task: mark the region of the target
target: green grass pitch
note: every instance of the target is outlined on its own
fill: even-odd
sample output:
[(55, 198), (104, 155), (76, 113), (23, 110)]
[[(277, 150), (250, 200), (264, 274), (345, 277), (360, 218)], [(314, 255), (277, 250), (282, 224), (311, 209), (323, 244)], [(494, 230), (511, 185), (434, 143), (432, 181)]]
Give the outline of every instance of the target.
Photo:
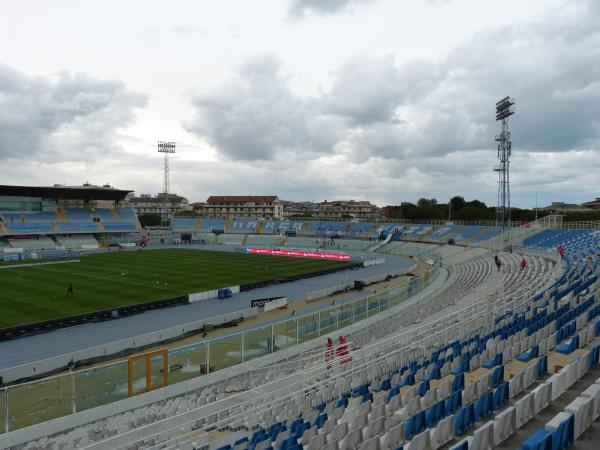
[[(79, 262), (28, 267), (16, 267), (0, 269), (0, 328), (4, 328), (68, 316), (178, 296), (195, 292), (301, 274), (348, 265), (344, 262), (297, 258), (187, 249), (159, 249), (127, 252), (85, 255), (78, 258)], [(75, 296), (66, 295), (69, 282), (73, 284)]]

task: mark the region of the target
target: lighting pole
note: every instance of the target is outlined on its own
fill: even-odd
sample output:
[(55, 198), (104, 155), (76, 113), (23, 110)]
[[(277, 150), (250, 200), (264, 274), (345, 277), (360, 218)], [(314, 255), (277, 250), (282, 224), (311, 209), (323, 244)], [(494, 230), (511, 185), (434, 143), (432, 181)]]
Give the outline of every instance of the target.
[(498, 143), (497, 150), (499, 165), (494, 168), (494, 171), (498, 172), (498, 200), (496, 214), (496, 225), (500, 230), (500, 236), (503, 236), (505, 232), (508, 232), (508, 240), (510, 244), (511, 221), (510, 200), (510, 177), (509, 172), (511, 151), (512, 149), (511, 134), (508, 129), (508, 118), (515, 113), (514, 105), (515, 105), (514, 99), (507, 96), (496, 103), (496, 121), (501, 121), (501, 133), (495, 137), (495, 141)]
[(161, 216), (161, 228), (164, 230), (167, 226), (170, 220), (169, 195), (169, 174), (170, 170), (169, 165), (169, 154), (174, 154), (176, 151), (176, 143), (171, 141), (158, 141), (157, 149), (159, 153), (164, 153), (164, 167), (163, 190), (163, 210)]

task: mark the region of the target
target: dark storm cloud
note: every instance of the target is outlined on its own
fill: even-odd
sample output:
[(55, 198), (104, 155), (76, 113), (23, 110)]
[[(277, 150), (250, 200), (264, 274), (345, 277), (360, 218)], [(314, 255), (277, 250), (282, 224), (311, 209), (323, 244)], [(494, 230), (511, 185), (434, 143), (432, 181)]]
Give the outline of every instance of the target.
[(110, 151), (115, 147), (114, 140), (116, 130), (129, 124), (134, 120), (134, 109), (145, 106), (146, 102), (145, 96), (127, 91), (121, 82), (99, 80), (83, 74), (60, 74), (55, 81), (44, 78), (31, 78), (5, 65), (0, 64), (0, 159), (13, 158), (19, 159), (34, 158), (58, 161), (64, 160), (81, 161)]
[(352, 7), (374, 2), (376, 0), (293, 0), (290, 7), (289, 12), (290, 17), (295, 18), (299, 18), (308, 13), (312, 13), (330, 15), (352, 8)]

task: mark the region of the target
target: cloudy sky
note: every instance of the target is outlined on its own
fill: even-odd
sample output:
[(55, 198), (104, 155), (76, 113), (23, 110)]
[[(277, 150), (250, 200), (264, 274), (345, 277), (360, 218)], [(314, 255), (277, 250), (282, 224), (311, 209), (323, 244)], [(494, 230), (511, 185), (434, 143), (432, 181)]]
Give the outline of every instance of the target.
[(162, 188), (162, 161), (155, 148), (158, 140), (177, 141), (177, 153), (171, 163), (171, 190), (198, 202), (213, 194), (276, 194), (290, 200), (367, 199), (382, 205), (434, 196), (441, 202), (456, 194), (496, 203), (497, 183), (492, 169), (496, 162), (494, 102), (507, 95), (515, 96), (517, 113), (510, 121), (513, 140), (511, 179), (514, 206), (533, 207), (537, 193), (540, 205), (553, 201), (584, 202), (600, 194), (600, 3), (596, 0), (505, 0), (501, 2), (474, 0), (228, 0), (211, 1), (93, 0), (3, 0), (0, 6), (0, 184), (108, 184), (142, 193), (156, 193)]

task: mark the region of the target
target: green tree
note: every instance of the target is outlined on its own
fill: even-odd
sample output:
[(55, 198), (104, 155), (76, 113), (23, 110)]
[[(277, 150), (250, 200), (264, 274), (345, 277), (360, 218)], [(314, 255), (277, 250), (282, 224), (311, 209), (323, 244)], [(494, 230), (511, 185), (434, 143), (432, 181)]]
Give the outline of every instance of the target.
[(160, 226), (161, 224), (161, 216), (158, 214), (142, 214), (138, 216), (138, 219), (140, 223), (143, 227), (150, 226)]
[(457, 211), (465, 207), (466, 203), (463, 197), (461, 196), (455, 196), (450, 199), (450, 204), (452, 211)]

